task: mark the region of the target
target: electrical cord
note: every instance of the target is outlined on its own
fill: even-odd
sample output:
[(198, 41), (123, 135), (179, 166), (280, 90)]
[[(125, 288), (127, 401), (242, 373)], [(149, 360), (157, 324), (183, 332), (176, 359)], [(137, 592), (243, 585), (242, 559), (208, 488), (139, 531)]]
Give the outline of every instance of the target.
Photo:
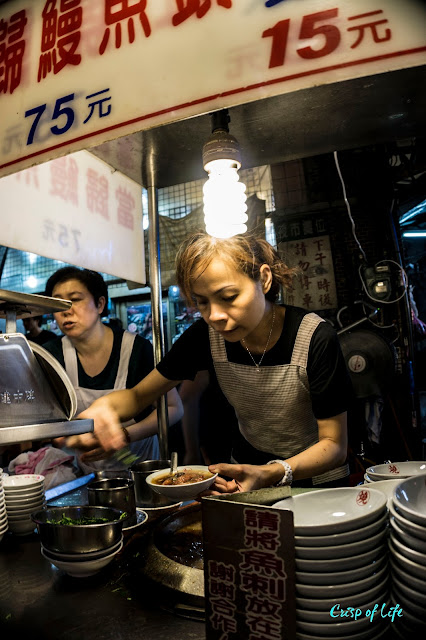
[[(389, 259), (377, 262), (374, 266), (382, 264), (386, 262), (395, 264), (401, 272), (403, 282), (404, 290), (400, 296), (394, 300), (387, 301), (375, 298), (369, 293), (361, 273), (362, 264), (359, 266), (358, 271), (363, 289), (368, 298), (377, 303), (384, 304), (394, 304), (403, 298), (406, 294), (408, 287), (408, 279), (405, 271), (401, 265), (393, 260)], [(336, 167), (342, 186), (343, 195), (352, 228), (352, 233), (361, 253), (365, 263), (367, 263), (366, 255), (357, 237), (355, 229), (355, 223), (352, 216), (350, 204), (347, 198), (345, 183), (340, 168), (337, 151), (333, 152)], [(393, 209), (394, 202), (393, 200), (392, 207)], [(382, 327), (386, 329), (391, 327)]]
[(334, 158), (337, 171), (341, 182), (343, 193), (344, 199), (348, 213), (349, 218), (351, 222), (352, 228), (352, 233), (355, 240), (358, 246), (363, 257), (365, 262), (367, 262), (366, 255), (357, 237), (355, 229), (355, 223), (352, 217), (350, 205), (346, 195), (346, 189), (344, 181), (341, 172), (338, 159), (337, 153), (338, 152), (334, 151)]

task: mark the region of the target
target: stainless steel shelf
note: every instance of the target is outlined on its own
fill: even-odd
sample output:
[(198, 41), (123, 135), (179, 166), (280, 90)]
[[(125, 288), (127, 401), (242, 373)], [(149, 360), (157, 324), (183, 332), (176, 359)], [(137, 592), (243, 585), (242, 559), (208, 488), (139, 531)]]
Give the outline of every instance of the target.
[(8, 445), (22, 442), (49, 439), (64, 436), (66, 437), (94, 431), (94, 422), (90, 419), (80, 420), (74, 420), (58, 422), (16, 426), (0, 427), (0, 445)]

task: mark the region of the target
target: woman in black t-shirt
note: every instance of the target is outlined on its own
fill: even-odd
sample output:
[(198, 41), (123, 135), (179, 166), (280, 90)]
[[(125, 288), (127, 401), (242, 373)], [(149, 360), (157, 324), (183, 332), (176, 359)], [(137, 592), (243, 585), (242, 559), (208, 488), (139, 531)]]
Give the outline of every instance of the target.
[[(219, 491), (248, 490), (267, 486), (308, 480), (317, 487), (340, 482), (348, 478), (346, 413), (350, 386), (346, 368), (334, 329), (317, 315), (297, 308), (277, 305), (275, 301), (281, 286), (290, 287), (293, 273), (283, 262), (278, 254), (266, 241), (251, 236), (235, 236), (229, 239), (217, 239), (198, 232), (183, 243), (177, 255), (177, 281), (183, 294), (190, 304), (196, 304), (202, 317), (179, 338), (154, 371), (132, 389), (111, 394), (95, 402), (82, 416), (95, 419), (95, 431), (103, 434), (102, 445), (109, 449), (122, 445), (116, 419), (127, 419), (184, 379), (193, 379), (199, 371), (213, 368), (221, 389), (237, 415), (239, 436), (232, 453), (233, 464), (214, 464), (211, 469), (234, 479), (230, 483), (219, 477), (215, 488)], [(70, 439), (79, 446), (91, 446), (91, 434)]]

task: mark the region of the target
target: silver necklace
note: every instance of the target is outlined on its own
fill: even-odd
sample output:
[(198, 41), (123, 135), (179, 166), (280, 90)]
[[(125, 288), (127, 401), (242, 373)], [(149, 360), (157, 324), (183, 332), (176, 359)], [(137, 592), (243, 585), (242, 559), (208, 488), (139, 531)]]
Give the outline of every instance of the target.
[(245, 343), (244, 339), (242, 337), (241, 342), (247, 351), (255, 366), (257, 371), (260, 372), (260, 366), (262, 362), (270, 342), (271, 337), (274, 324), (275, 316), (275, 305), (273, 308), (273, 314), (271, 326), (268, 338), (264, 350), (260, 359), (259, 362), (256, 362), (252, 354)]

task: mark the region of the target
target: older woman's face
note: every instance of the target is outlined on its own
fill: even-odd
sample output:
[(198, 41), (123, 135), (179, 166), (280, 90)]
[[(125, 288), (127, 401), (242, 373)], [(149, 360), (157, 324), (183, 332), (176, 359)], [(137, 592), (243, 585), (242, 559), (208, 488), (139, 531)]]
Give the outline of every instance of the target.
[[(198, 308), (204, 320), (227, 340), (231, 342), (236, 342), (246, 337), (256, 329), (261, 321), (265, 312), (266, 301), (262, 282), (255, 282), (246, 275), (238, 271), (229, 263), (219, 258), (214, 258), (205, 270), (194, 279), (192, 290)], [(268, 268), (265, 264), (262, 268), (261, 273), (265, 271)]]
[(103, 309), (104, 299), (101, 298), (98, 305), (96, 305), (93, 297), (85, 285), (75, 278), (67, 281), (59, 283), (53, 288), (52, 297), (71, 300), (72, 304), (71, 309), (55, 313), (54, 316), (60, 329), (63, 333), (71, 338), (83, 338), (100, 320), (100, 313)]

